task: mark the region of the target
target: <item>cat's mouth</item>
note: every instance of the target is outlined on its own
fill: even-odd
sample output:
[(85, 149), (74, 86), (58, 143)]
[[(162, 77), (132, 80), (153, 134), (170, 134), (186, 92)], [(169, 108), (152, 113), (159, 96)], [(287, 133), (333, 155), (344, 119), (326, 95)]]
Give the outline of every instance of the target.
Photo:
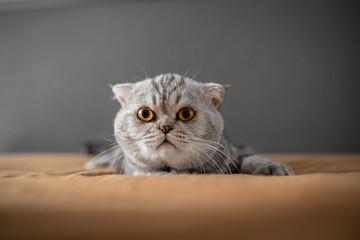
[(176, 146), (172, 143), (166, 138), (165, 138), (163, 142), (158, 145), (157, 148), (158, 149), (161, 147), (172, 147), (176, 148)]

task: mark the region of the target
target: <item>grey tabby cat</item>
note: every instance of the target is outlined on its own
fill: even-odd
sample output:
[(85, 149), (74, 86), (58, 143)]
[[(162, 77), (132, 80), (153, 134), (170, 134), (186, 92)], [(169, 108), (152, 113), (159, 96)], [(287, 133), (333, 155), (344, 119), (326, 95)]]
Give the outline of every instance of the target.
[(109, 166), (123, 169), (125, 174), (140, 175), (155, 175), (160, 176), (178, 174), (188, 174), (195, 173), (204, 174), (217, 173), (226, 174), (239, 173), (261, 175), (293, 175), (291, 168), (285, 164), (277, 162), (272, 162), (260, 156), (255, 155), (243, 148), (239, 148), (229, 144), (223, 135), (224, 121), (218, 110), (226, 93), (226, 86), (213, 83), (204, 84), (176, 74), (163, 74), (154, 78), (141, 81), (133, 84), (128, 83), (111, 86), (115, 97), (121, 104), (121, 108), (115, 119), (114, 126), (114, 132), (117, 145), (105, 153), (99, 155), (85, 165), (87, 169), (103, 166)]

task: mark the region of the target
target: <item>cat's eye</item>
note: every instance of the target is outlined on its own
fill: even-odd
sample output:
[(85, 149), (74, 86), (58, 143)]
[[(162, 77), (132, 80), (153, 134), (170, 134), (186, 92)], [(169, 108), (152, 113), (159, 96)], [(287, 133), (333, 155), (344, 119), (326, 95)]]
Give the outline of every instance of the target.
[(195, 115), (195, 111), (193, 109), (189, 108), (183, 108), (179, 111), (178, 116), (178, 118), (183, 121), (188, 121), (192, 119)]
[(147, 107), (143, 107), (139, 109), (137, 114), (139, 119), (142, 121), (147, 122), (148, 122), (154, 119), (155, 115), (153, 111), (149, 108)]

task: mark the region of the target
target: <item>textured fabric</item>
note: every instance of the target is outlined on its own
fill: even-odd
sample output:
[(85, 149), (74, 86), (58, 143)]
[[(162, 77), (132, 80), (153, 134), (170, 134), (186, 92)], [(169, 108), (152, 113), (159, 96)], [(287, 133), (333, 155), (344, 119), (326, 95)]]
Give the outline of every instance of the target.
[(337, 154), (283, 155), (279, 154), (267, 155), (270, 159), (285, 162), (293, 168), (296, 175), (287, 177), (275, 177), (240, 175), (183, 175), (163, 177), (137, 177), (121, 175), (106, 169), (85, 172), (82, 165), (92, 157), (87, 155), (61, 154), (17, 154), (0, 156), (0, 239), (183, 239), (360, 239), (360, 154)]

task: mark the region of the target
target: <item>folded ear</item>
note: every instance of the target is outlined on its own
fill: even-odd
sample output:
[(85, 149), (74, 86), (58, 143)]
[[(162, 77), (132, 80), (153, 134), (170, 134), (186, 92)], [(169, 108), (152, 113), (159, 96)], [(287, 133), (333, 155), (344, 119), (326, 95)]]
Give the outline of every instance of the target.
[(231, 86), (229, 85), (224, 85), (213, 83), (206, 83), (208, 84), (203, 84), (203, 93), (206, 99), (207, 98), (209, 100), (210, 104), (216, 108), (219, 108), (222, 102), (227, 88)]
[(133, 84), (127, 83), (123, 84), (110, 85), (114, 94), (114, 99), (117, 99), (120, 103), (122, 107), (125, 107), (130, 96), (131, 96), (133, 88)]

